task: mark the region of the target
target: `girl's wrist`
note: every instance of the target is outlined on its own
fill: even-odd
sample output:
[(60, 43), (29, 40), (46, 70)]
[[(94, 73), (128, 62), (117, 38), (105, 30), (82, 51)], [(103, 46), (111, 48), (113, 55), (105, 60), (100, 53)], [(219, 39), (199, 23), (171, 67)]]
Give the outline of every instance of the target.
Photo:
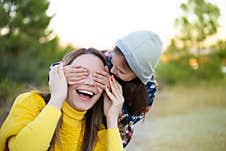
[(62, 106), (64, 100), (62, 98), (52, 97), (51, 97), (47, 105), (51, 105), (55, 107), (60, 110), (61, 110)]
[(116, 117), (107, 117), (107, 128), (118, 128), (118, 118)]

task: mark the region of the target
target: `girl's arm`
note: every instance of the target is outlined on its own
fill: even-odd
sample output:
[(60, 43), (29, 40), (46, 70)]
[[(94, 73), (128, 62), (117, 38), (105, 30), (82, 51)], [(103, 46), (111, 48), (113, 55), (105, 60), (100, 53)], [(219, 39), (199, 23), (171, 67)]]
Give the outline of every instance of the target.
[(118, 127), (118, 117), (122, 110), (122, 106), (124, 102), (124, 98), (122, 94), (122, 88), (120, 84), (115, 80), (113, 76), (112, 76), (109, 81), (110, 81), (110, 87), (106, 86), (105, 91), (106, 93), (104, 97), (104, 112), (107, 122), (107, 151), (115, 151), (115, 150), (119, 151), (123, 151), (122, 141), (120, 135)]
[[(142, 114), (131, 116), (128, 113), (126, 108), (127, 107), (123, 108), (123, 115), (120, 117), (122, 117), (119, 121), (118, 126), (119, 124), (120, 134), (123, 141), (123, 147), (126, 147), (130, 141), (132, 137), (134, 131), (133, 126), (139, 121), (143, 119), (144, 119), (144, 114)], [(154, 99), (156, 95), (158, 83), (154, 80), (151, 81), (153, 82), (149, 82), (146, 86), (147, 93), (148, 97), (147, 104), (148, 102), (148, 106), (146, 112), (147, 113), (150, 109), (153, 103)]]

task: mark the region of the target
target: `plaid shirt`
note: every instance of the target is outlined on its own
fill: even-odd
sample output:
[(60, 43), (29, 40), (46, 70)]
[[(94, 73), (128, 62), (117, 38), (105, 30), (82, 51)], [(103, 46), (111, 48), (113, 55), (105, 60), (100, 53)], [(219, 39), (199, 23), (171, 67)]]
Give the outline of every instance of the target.
[[(122, 139), (123, 147), (126, 147), (131, 139), (134, 129), (133, 131), (133, 125), (135, 124), (142, 119), (144, 119), (144, 113), (142, 114), (133, 115), (129, 115), (128, 109), (126, 105), (124, 103), (122, 113), (123, 113), (119, 118), (118, 124), (120, 133)], [(148, 102), (148, 107), (146, 111), (147, 113), (151, 107), (153, 103), (154, 97), (156, 96), (157, 88), (157, 83), (154, 79), (154, 77), (152, 77), (152, 81), (154, 82), (148, 82), (146, 85), (146, 89), (148, 97), (147, 104)], [(112, 66), (111, 59), (111, 54), (109, 53), (110, 52), (105, 50), (101, 52), (104, 54), (104, 55), (107, 62), (107, 66), (111, 69), (113, 65)]]

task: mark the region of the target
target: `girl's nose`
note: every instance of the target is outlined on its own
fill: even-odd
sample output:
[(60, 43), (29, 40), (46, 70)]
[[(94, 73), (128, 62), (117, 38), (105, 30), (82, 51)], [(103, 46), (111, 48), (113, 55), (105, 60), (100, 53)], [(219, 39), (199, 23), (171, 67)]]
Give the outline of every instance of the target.
[(113, 66), (110, 71), (112, 74), (116, 74), (116, 71), (114, 66)]

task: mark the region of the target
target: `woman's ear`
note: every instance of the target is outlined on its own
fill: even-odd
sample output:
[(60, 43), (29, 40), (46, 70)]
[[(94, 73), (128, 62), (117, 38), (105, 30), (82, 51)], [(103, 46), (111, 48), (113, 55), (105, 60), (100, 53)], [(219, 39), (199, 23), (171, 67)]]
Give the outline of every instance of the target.
[(105, 65), (104, 70), (108, 73), (109, 73), (109, 69), (107, 65)]

